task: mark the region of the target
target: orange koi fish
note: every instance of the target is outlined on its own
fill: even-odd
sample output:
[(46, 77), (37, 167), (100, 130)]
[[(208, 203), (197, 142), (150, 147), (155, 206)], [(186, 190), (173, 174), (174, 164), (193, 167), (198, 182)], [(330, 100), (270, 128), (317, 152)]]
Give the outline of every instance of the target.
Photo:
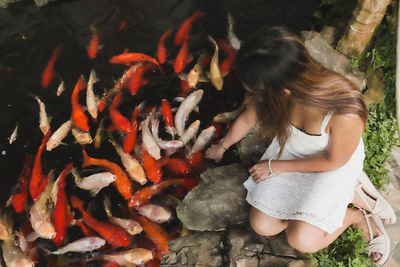
[(142, 63), (140, 62), (133, 65), (126, 71), (124, 73), (119, 82), (119, 86), (123, 88), (129, 88), (129, 82), (132, 78), (138, 67), (142, 65)]
[(197, 152), (185, 156), (185, 162), (188, 164), (190, 168), (194, 168), (200, 165), (203, 159), (201, 152)]
[(36, 201), (45, 188), (48, 180), (50, 178), (50, 174), (46, 177), (43, 176), (41, 165), (41, 156), (47, 142), (51, 134), (51, 133), (50, 129), (44, 137), (43, 136), (42, 142), (35, 157), (34, 163), (31, 176), (31, 180), (29, 186), (29, 191), (31, 196), (34, 201)]
[(82, 75), (80, 77), (77, 82), (71, 96), (72, 112), (72, 118), (75, 125), (76, 126), (82, 130), (86, 132), (89, 131), (88, 119), (84, 112), (82, 107), (79, 103), (79, 92), (85, 88), (86, 87), (86, 83)]
[(52, 223), (54, 226), (56, 233), (55, 237), (52, 239), (58, 247), (63, 243), (67, 228), (73, 219), (73, 215), (70, 213), (68, 204), (64, 189), (66, 184), (65, 179), (66, 175), (68, 174), (73, 164), (71, 161), (64, 169), (61, 173), (58, 182), (58, 186), (57, 199), (52, 216)]
[(226, 57), (221, 63), (219, 67), (222, 75), (224, 76), (231, 72), (235, 59), (237, 51), (231, 47), (229, 45), (227, 41), (222, 39), (218, 39), (218, 44), (221, 48)]
[(147, 176), (149, 180), (153, 182), (155, 184), (157, 184), (161, 182), (163, 173), (162, 172), (161, 164), (151, 156), (143, 146), (142, 145), (143, 157), (143, 166), (145, 170)]
[(191, 59), (189, 55), (188, 46), (188, 36), (186, 36), (184, 40), (183, 44), (173, 64), (175, 73), (179, 73), (185, 68), (187, 64), (191, 62)]
[(164, 64), (166, 60), (167, 56), (167, 53), (165, 48), (164, 43), (165, 38), (169, 35), (172, 30), (172, 28), (170, 28), (163, 34), (158, 43), (157, 56), (158, 59), (161, 64)]
[(167, 187), (171, 185), (178, 184), (182, 184), (189, 190), (193, 188), (198, 185), (199, 179), (197, 178), (189, 178), (185, 179), (181, 178), (176, 178), (178, 179), (171, 179), (163, 181), (157, 184), (152, 185), (141, 189), (135, 192), (129, 200), (127, 205), (131, 208), (134, 207), (138, 207), (146, 203), (155, 195), (163, 190)]
[(147, 219), (146, 217), (138, 215), (134, 212), (132, 210), (128, 210), (130, 218), (131, 217), (142, 225), (143, 229), (151, 241), (156, 245), (157, 249), (163, 253), (169, 254), (170, 252), (168, 248), (167, 241), (169, 241), (171, 238), (167, 232), (158, 224)]
[(116, 175), (116, 180), (117, 181), (113, 182), (117, 189), (120, 193), (125, 199), (130, 199), (130, 198), (132, 194), (132, 185), (129, 178), (125, 172), (123, 171), (119, 165), (109, 161), (105, 159), (98, 159), (89, 157), (84, 149), (83, 150), (83, 161), (82, 168), (85, 167), (93, 165), (97, 165), (102, 167), (109, 171), (115, 175)]
[(131, 131), (125, 136), (124, 143), (124, 152), (128, 154), (130, 154), (136, 143), (136, 140), (138, 128), (139, 125), (137, 119), (140, 109), (139, 107), (136, 107), (133, 113), (132, 119), (131, 122)]
[(107, 263), (102, 266), (103, 267), (118, 267), (119, 265), (114, 261)]
[(56, 59), (58, 58), (62, 49), (61, 46), (57, 46), (54, 50), (50, 59), (42, 75), (42, 86), (46, 89), (49, 85), (54, 76), (53, 70)]
[(186, 80), (182, 79), (181, 80), (181, 84), (182, 90), (178, 95), (178, 96), (183, 97), (184, 97), (190, 92), (192, 88), (191, 88)]
[(122, 100), (122, 92), (120, 89), (117, 94), (115, 96), (112, 103), (109, 107), (109, 111), (110, 117), (113, 123), (113, 126), (118, 130), (127, 133), (131, 132), (131, 126), (129, 120), (120, 113), (117, 109), (117, 108), (120, 104)]
[(121, 30), (122, 32), (123, 28), (124, 30), (127, 24), (127, 20), (126, 22), (125, 20), (121, 22), (119, 29), (120, 32)]
[(15, 212), (19, 213), (22, 212), (28, 199), (29, 176), (31, 172), (31, 165), (33, 157), (29, 154), (26, 154), (25, 158), (25, 162), (22, 170), (20, 176), (18, 184), (12, 195), (11, 200), (12, 205), (15, 211)]
[(154, 69), (152, 64), (145, 64), (140, 66), (139, 66), (136, 71), (133, 75), (132, 78), (129, 83), (129, 89), (132, 95), (135, 95), (140, 87), (145, 85), (149, 83), (149, 81), (148, 80), (143, 78), (143, 75), (147, 72)]
[(163, 72), (161, 67), (158, 61), (152, 57), (141, 53), (125, 53), (112, 57), (109, 61), (110, 63), (115, 64), (130, 64), (133, 62), (150, 62), (154, 64), (158, 67), (161, 72)]
[(88, 54), (89, 58), (95, 58), (98, 51), (99, 45), (99, 37), (97, 33), (96, 29), (94, 29), (92, 39), (89, 46), (88, 50)]
[(86, 226), (83, 222), (79, 220), (75, 220), (75, 224), (79, 226), (81, 229), (83, 233), (86, 237), (91, 237), (96, 235), (93, 231)]
[[(170, 104), (168, 102), (166, 99), (162, 99), (161, 110), (162, 113), (166, 124), (168, 128), (173, 128), (173, 118)], [(173, 130), (170, 130), (170, 132), (172, 131), (173, 133)]]
[(175, 46), (177, 46), (181, 45), (185, 37), (187, 37), (192, 26), (194, 20), (199, 17), (204, 15), (207, 14), (200, 10), (197, 10), (195, 13), (186, 20), (184, 22), (181, 26), (176, 35), (174, 41)]
[(184, 160), (177, 158), (171, 158), (173, 159), (169, 159), (166, 165), (169, 169), (170, 169), (176, 174), (181, 175), (185, 175), (189, 173), (189, 168), (187, 164), (186, 164)]
[(75, 196), (71, 196), (70, 200), (73, 207), (79, 209), (82, 214), (83, 221), (109, 243), (113, 246), (117, 247), (126, 246), (130, 246), (130, 241), (128, 233), (121, 228), (112, 224), (105, 222), (99, 221), (94, 218), (88, 213), (84, 210), (83, 206), (83, 202)]
[(98, 108), (99, 112), (102, 113), (105, 107), (106, 103), (106, 95), (104, 94), (99, 103)]

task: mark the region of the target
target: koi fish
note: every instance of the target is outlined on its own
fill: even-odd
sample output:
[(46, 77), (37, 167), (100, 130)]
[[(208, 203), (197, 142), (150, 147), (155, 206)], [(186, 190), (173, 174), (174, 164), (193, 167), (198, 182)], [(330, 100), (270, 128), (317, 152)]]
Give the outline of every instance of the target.
[(61, 245), (64, 239), (67, 229), (67, 228), (72, 221), (73, 220), (73, 216), (70, 211), (64, 189), (66, 183), (65, 178), (74, 164), (71, 161), (64, 169), (59, 176), (57, 180), (58, 190), (57, 195), (57, 199), (55, 203), (54, 210), (52, 216), (52, 223), (54, 226), (56, 234), (52, 240), (54, 241), (57, 246)]
[(195, 168), (199, 166), (202, 162), (203, 158), (202, 154), (199, 152), (195, 152), (197, 153), (187, 154), (185, 157), (185, 161), (189, 166), (191, 168)]
[(110, 141), (116, 150), (120, 157), (123, 165), (129, 176), (135, 181), (142, 185), (143, 185), (148, 182), (147, 181), (146, 175), (144, 170), (140, 163), (134, 158), (129, 155), (129, 154), (125, 153), (121, 147), (114, 141), (110, 139)]
[(144, 149), (145, 149), (148, 153), (152, 157), (157, 160), (161, 158), (160, 148), (154, 139), (149, 127), (150, 116), (148, 116), (145, 120), (141, 122), (142, 134), (142, 140)]
[[(1, 211), (0, 218), (0, 240), (6, 240), (11, 238), (13, 227), (12, 217), (7, 213), (3, 213), (3, 211)], [(4, 254), (4, 251), (3, 252)]]
[(186, 131), (185, 131), (181, 137), (182, 142), (185, 144), (186, 144), (192, 139), (195, 137), (199, 129), (200, 125), (200, 120), (196, 120), (190, 125), (189, 126)]
[(99, 100), (98, 109), (99, 112), (102, 113), (105, 107), (106, 103), (106, 95), (104, 94), (102, 98)]
[(103, 120), (101, 120), (97, 129), (96, 132), (94, 139), (94, 146), (96, 149), (100, 148), (103, 139), (103, 135), (104, 129)]
[(136, 143), (137, 133), (139, 124), (138, 123), (137, 118), (140, 110), (139, 106), (137, 106), (134, 111), (133, 114), (131, 121), (131, 130), (125, 137), (123, 147), (124, 145), (124, 151), (126, 154), (130, 154)]
[(91, 115), (93, 119), (97, 119), (98, 113), (98, 102), (93, 90), (93, 85), (100, 80), (98, 78), (94, 69), (92, 69), (90, 73), (89, 80), (87, 85), (86, 96), (86, 103), (88, 110), (89, 114)]
[(94, 218), (88, 213), (84, 210), (83, 206), (83, 202), (75, 196), (71, 196), (70, 200), (73, 207), (78, 209), (82, 214), (83, 221), (109, 243), (113, 246), (118, 247), (122, 247), (129, 246), (130, 242), (129, 235), (121, 228), (103, 221), (99, 221)]
[(9, 144), (11, 144), (17, 139), (18, 131), (18, 124), (17, 124), (9, 138)]
[(154, 222), (159, 223), (163, 223), (169, 220), (171, 220), (170, 219), (172, 215), (170, 211), (161, 206), (153, 204), (146, 204), (135, 208), (139, 213), (139, 214), (144, 216), (148, 219)]
[(48, 251), (48, 253), (57, 255), (64, 254), (70, 252), (83, 252), (92, 251), (100, 248), (106, 244), (105, 240), (99, 237), (84, 237), (68, 244), (54, 251)]
[(33, 157), (29, 154), (25, 154), (25, 162), (23, 168), (19, 177), (19, 181), (16, 188), (13, 193), (11, 197), (11, 202), (15, 212), (19, 213), (22, 212), (28, 199), (28, 198), (29, 176), (31, 172), (31, 165)]
[(89, 132), (85, 132), (79, 129), (80, 128), (73, 127), (71, 130), (71, 132), (75, 139), (77, 143), (78, 143), (81, 145), (91, 144), (93, 141), (93, 140)]
[(230, 73), (234, 63), (236, 55), (236, 50), (232, 49), (234, 48), (229, 47), (228, 43), (224, 40), (223, 39), (219, 39), (218, 41), (218, 45), (220, 46), (226, 57), (221, 63), (219, 67), (220, 71), (222, 76), (225, 76)]
[(50, 174), (46, 177), (42, 174), (41, 161), (41, 156), (45, 146), (50, 136), (51, 132), (50, 130), (49, 130), (42, 140), (42, 142), (35, 157), (34, 163), (32, 171), (31, 180), (29, 186), (29, 191), (31, 196), (34, 201), (36, 201), (44, 189), (50, 176)]
[(33, 267), (35, 266), (35, 262), (30, 258), (23, 253), (20, 248), (14, 245), (14, 239), (10, 237), (2, 243), (3, 258), (6, 265), (6, 266), (15, 267)]
[(65, 85), (63, 80), (62, 80), (59, 85), (56, 92), (56, 95), (59, 96), (63, 93), (65, 89)]
[(239, 49), (241, 45), (241, 42), (234, 33), (233, 31), (234, 19), (231, 13), (228, 13), (227, 18), (228, 16), (228, 24), (229, 24), (228, 28), (227, 37), (231, 46), (236, 50), (240, 50)]
[(76, 169), (72, 168), (72, 173), (74, 176), (76, 185), (80, 188), (86, 190), (90, 191), (91, 195), (94, 196), (103, 188), (116, 181), (116, 175), (110, 172), (104, 172), (96, 173), (86, 177), (82, 178), (79, 175)]
[(53, 70), (56, 59), (58, 58), (62, 49), (61, 46), (57, 46), (53, 51), (52, 55), (42, 75), (42, 86), (45, 88), (47, 88), (54, 77), (54, 75)]
[(173, 158), (168, 160), (166, 166), (170, 169), (176, 174), (181, 175), (185, 175), (189, 173), (189, 168), (187, 164), (186, 164), (184, 160), (177, 158)]
[(174, 137), (173, 120), (173, 118), (170, 104), (168, 102), (166, 99), (162, 99), (161, 110), (163, 116), (167, 127), (167, 131), (171, 134), (172, 138)]
[(188, 36), (194, 20), (197, 18), (202, 16), (206, 14), (203, 11), (199, 10), (197, 10), (194, 14), (184, 21), (184, 22), (181, 26), (176, 35), (174, 41), (175, 46), (177, 46), (181, 45), (184, 40), (184, 38)]
[(54, 203), (51, 200), (51, 190), (54, 184), (54, 182), (50, 180), (47, 184), (44, 192), (40, 194), (39, 198), (32, 206), (30, 210), (30, 220), (33, 231), (34, 229), (34, 234), (32, 234), (33, 238), (27, 238), (27, 240), (35, 239), (39, 237), (47, 239), (51, 239), (56, 236), (56, 232), (54, 226), (51, 221), (51, 212)]
[(161, 67), (158, 61), (152, 57), (141, 53), (125, 53), (112, 57), (109, 61), (110, 63), (115, 64), (129, 64), (133, 62), (149, 62), (154, 64), (158, 67), (161, 72), (163, 72)]
[(169, 35), (172, 30), (172, 28), (170, 28), (163, 34), (158, 43), (157, 56), (159, 63), (164, 64), (166, 60), (167, 56), (166, 50), (164, 45), (164, 41), (167, 36)]
[(208, 74), (208, 76), (211, 80), (212, 84), (214, 85), (217, 90), (222, 90), (223, 84), (223, 80), (221, 72), (219, 68), (219, 64), (218, 57), (219, 49), (217, 44), (215, 40), (210, 36), (209, 35), (209, 40), (214, 44), (215, 48), (214, 53), (211, 59), (210, 66), (210, 70)]
[(155, 244), (158, 250), (164, 253), (169, 254), (170, 252), (168, 248), (167, 241), (171, 239), (171, 238), (167, 232), (159, 225), (147, 219), (146, 217), (138, 215), (134, 212), (132, 210), (128, 210), (130, 218), (131, 217), (142, 225), (144, 231), (152, 242)]
[(104, 167), (104, 168), (113, 173), (116, 177), (116, 179), (114, 183), (117, 189), (120, 193), (125, 199), (129, 199), (131, 197), (132, 193), (132, 185), (129, 178), (123, 170), (116, 164), (105, 159), (98, 159), (89, 157), (84, 149), (83, 150), (83, 162), (82, 167), (88, 167), (86, 166), (96, 165)]
[(203, 95), (203, 90), (200, 89), (195, 91), (189, 95), (183, 100), (178, 109), (175, 115), (175, 126), (179, 135), (182, 136), (185, 130), (185, 123), (190, 113), (197, 105), (200, 101)]
[(105, 261), (109, 261), (114, 262), (119, 266), (136, 266), (141, 265), (154, 258), (151, 250), (146, 249), (142, 248), (134, 248), (132, 249), (118, 252), (110, 254), (106, 254), (101, 256), (101, 259)]
[(110, 207), (111, 207), (111, 203), (109, 198), (105, 198), (104, 203), (105, 210), (109, 219), (111, 223), (121, 227), (122, 228), (129, 234), (131, 235), (135, 235), (141, 233), (143, 230), (142, 226), (136, 221), (131, 219), (122, 218), (114, 217), (111, 212)]
[(143, 156), (142, 154), (143, 160), (143, 166), (146, 174), (149, 180), (150, 180), (155, 184), (161, 182), (162, 178), (162, 171), (160, 163), (151, 156), (144, 147), (145, 146), (142, 146)]
[(202, 150), (211, 142), (215, 135), (216, 129), (214, 126), (211, 126), (206, 129), (205, 129), (200, 133), (190, 151), (190, 154), (198, 152)]
[(151, 129), (153, 137), (153, 138), (160, 148), (167, 150), (176, 150), (181, 147), (183, 147), (184, 143), (182, 141), (178, 140), (173, 140), (165, 141), (159, 138), (158, 133), (159, 121), (155, 116), (155, 112), (151, 112), (150, 117), (149, 115), (151, 122)]
[(243, 112), (246, 107), (251, 101), (252, 97), (249, 95), (247, 95), (244, 100), (241, 106), (233, 111), (225, 112), (218, 114), (213, 118), (213, 121), (219, 123), (227, 123), (234, 120), (235, 118)]
[(113, 124), (117, 130), (122, 131), (127, 133), (131, 131), (131, 128), (129, 120), (120, 113), (117, 109), (117, 108), (121, 102), (122, 98), (122, 91), (118, 91), (118, 92), (115, 96), (112, 103), (109, 107), (109, 111), (110, 117), (113, 123)]
[(188, 41), (188, 36), (186, 36), (183, 42), (183, 44), (177, 56), (174, 61), (174, 65), (173, 63), (175, 73), (179, 73), (185, 68), (187, 64), (191, 62), (191, 59), (189, 54)]
[(133, 64), (129, 69), (125, 71), (121, 78), (119, 82), (120, 87), (123, 88), (129, 88), (129, 82), (132, 78), (134, 74), (138, 68), (139, 67), (143, 65), (143, 63), (139, 62), (140, 63)]
[(182, 79), (179, 80), (181, 80), (181, 84), (182, 90), (179, 94), (180, 97), (182, 97), (186, 96), (191, 89), (191, 88), (188, 84), (186, 80)]
[(99, 37), (97, 33), (96, 29), (94, 29), (93, 32), (92, 40), (91, 41), (88, 50), (88, 54), (89, 58), (95, 58), (98, 51), (99, 45)]
[(59, 127), (53, 134), (49, 139), (46, 145), (46, 150), (49, 151), (50, 151), (59, 145), (62, 144), (62, 140), (66, 137), (71, 128), (73, 123), (72, 120), (68, 120)]
[(186, 188), (191, 189), (195, 187), (198, 183), (199, 179), (194, 178), (186, 179), (181, 178), (179, 179), (171, 179), (163, 181), (160, 182), (160, 183), (145, 187), (135, 192), (129, 200), (128, 203), (128, 207), (130, 208), (134, 207), (138, 207), (148, 202), (153, 196), (162, 191), (166, 188), (171, 185), (178, 184), (183, 184)]
[(39, 126), (41, 130), (44, 135), (50, 130), (50, 120), (47, 115), (46, 110), (45, 104), (42, 102), (38, 96), (34, 96), (37, 101), (39, 105)]
[(187, 76), (187, 81), (188, 85), (192, 88), (196, 87), (197, 84), (199, 80), (200, 76), (202, 73), (202, 65), (199, 63), (197, 63), (189, 72)]
[(86, 83), (83, 77), (84, 76), (80, 76), (71, 96), (72, 112), (72, 119), (75, 125), (79, 128), (84, 131), (89, 131), (88, 119), (84, 112), (82, 107), (79, 103), (79, 92), (85, 88), (86, 87)]
[(81, 228), (81, 229), (83, 233), (86, 237), (91, 237), (96, 236), (96, 233), (94, 232), (90, 229), (80, 220), (75, 220), (71, 223), (74, 223)]
[(125, 20), (121, 22), (119, 29), (119, 31), (122, 31), (124, 28), (125, 30), (125, 28), (127, 24), (127, 23)]
[(148, 80), (143, 78), (143, 75), (147, 72), (151, 70), (153, 70), (153, 66), (154, 65), (146, 63), (148, 64), (144, 64), (138, 67), (135, 73), (133, 74), (132, 78), (129, 83), (129, 89), (132, 95), (135, 95), (140, 87), (141, 87), (149, 83), (149, 81)]

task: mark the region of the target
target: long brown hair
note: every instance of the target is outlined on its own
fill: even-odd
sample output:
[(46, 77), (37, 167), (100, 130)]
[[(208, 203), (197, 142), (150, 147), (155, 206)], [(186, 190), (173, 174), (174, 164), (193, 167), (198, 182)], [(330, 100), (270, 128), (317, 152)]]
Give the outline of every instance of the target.
[[(330, 111), (336, 114), (357, 114), (365, 124), (368, 117), (368, 112), (361, 93), (354, 84), (342, 75), (324, 67), (313, 59), (307, 51), (303, 43), (299, 38), (286, 28), (275, 26), (261, 29), (241, 46), (236, 57), (237, 74), (242, 83), (255, 94), (257, 113), (262, 126), (262, 134), (271, 138), (276, 136), (282, 150), (289, 135), (288, 129), (293, 101), (317, 108), (326, 112)], [(288, 89), (291, 93), (289, 97), (283, 90)]]

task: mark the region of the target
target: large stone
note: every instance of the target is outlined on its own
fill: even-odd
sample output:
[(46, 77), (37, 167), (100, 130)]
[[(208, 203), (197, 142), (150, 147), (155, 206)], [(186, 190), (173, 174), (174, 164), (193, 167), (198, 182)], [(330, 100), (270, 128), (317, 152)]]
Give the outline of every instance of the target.
[(207, 266), (214, 267), (224, 266), (222, 247), (222, 240), (225, 235), (221, 232), (198, 232), (193, 234), (170, 241), (168, 243), (171, 254), (164, 254), (161, 261), (160, 266), (169, 267), (191, 266), (192, 267), (203, 267)]
[(361, 90), (366, 86), (366, 79), (365, 74), (357, 69), (350, 67), (350, 62), (348, 58), (331, 47), (323, 37), (318, 32), (310, 31), (303, 31), (301, 36), (306, 47), (311, 56), (317, 61), (325, 67), (339, 73), (343, 75), (351, 81)]
[(371, 105), (372, 104), (378, 104), (384, 101), (386, 96), (384, 91), (385, 89), (385, 80), (384, 73), (382, 69), (379, 69), (369, 76), (368, 80), (367, 89), (366, 93), (364, 93), (364, 99), (367, 106)]
[(248, 173), (242, 164), (236, 163), (229, 165), (215, 168), (207, 171), (201, 174), (201, 180), (198, 186), (191, 190), (185, 197), (176, 210), (178, 218), (182, 221), (185, 226), (191, 230), (206, 231), (223, 230), (230, 226), (246, 221), (248, 217), (249, 207), (245, 199), (246, 191), (242, 184), (248, 177)]
[(270, 143), (270, 140), (267, 138), (263, 138), (259, 133), (259, 124), (255, 125), (248, 133), (237, 145), (237, 150), (241, 160), (251, 165), (259, 161), (261, 157)]

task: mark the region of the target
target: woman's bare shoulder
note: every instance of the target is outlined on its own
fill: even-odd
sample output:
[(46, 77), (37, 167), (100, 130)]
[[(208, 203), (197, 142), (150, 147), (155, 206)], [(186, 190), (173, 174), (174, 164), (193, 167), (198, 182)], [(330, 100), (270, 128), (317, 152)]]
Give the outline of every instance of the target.
[(331, 118), (327, 126), (327, 130), (331, 131), (334, 127), (336, 129), (338, 128), (359, 130), (359, 129), (363, 130), (364, 128), (364, 123), (362, 119), (356, 114), (350, 114), (352, 113), (344, 114), (336, 114), (334, 113)]

